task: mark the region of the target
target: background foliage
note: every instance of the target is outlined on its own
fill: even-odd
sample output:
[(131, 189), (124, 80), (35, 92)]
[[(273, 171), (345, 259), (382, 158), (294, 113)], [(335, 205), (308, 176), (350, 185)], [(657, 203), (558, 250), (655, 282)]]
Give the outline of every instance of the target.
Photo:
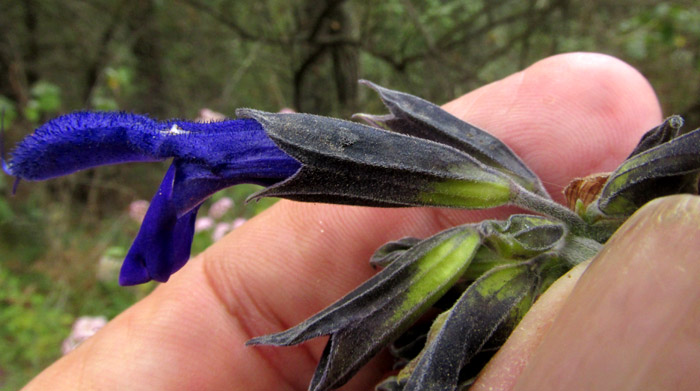
[[(0, 2), (0, 108), (4, 109), (5, 139), (9, 146), (53, 115), (80, 109), (123, 110), (147, 113), (159, 118), (179, 117), (194, 118), (204, 106), (231, 115), (236, 107), (253, 107), (274, 112), (286, 106), (301, 111), (345, 117), (356, 111), (383, 112), (373, 92), (357, 88), (356, 79), (364, 78), (441, 103), (516, 71), (540, 59), (556, 53), (581, 50), (608, 53), (629, 62), (647, 76), (658, 93), (666, 114), (682, 114), (691, 126), (700, 126), (700, 7), (693, 1), (603, 0), (469, 0), (263, 0), (254, 2), (237, 0), (62, 1), (14, 0)], [(130, 202), (150, 197), (165, 170), (165, 164), (106, 167), (43, 183), (22, 183), (15, 197), (10, 197), (12, 178), (0, 177), (0, 388), (14, 390), (60, 355), (60, 341), (68, 335), (72, 321), (80, 315), (115, 315), (148, 292), (151, 287), (119, 288), (113, 280), (97, 279), (99, 258), (126, 249), (139, 226), (125, 215)], [(241, 206), (248, 188), (227, 193), (238, 201), (234, 215), (250, 217), (265, 205)], [(197, 238), (196, 250), (210, 242)]]

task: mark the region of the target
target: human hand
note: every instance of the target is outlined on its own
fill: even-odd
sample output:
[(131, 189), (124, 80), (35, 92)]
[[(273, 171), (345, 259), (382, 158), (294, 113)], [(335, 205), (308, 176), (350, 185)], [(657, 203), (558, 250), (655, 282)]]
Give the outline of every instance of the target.
[[(404, 236), (426, 236), (458, 223), (508, 215), (508, 210), (468, 212), (437, 209), (378, 209), (295, 203), (282, 201), (207, 250), (146, 298), (123, 313), (77, 349), (50, 367), (27, 386), (27, 390), (94, 389), (203, 389), (288, 390), (305, 389), (325, 343), (318, 340), (291, 348), (245, 347), (243, 342), (255, 336), (286, 329), (326, 306), (368, 278), (373, 272), (366, 262), (374, 250), (384, 242)], [(661, 122), (660, 108), (648, 83), (631, 68), (612, 58), (588, 54), (571, 54), (546, 59), (519, 73), (484, 87), (445, 105), (445, 109), (503, 139), (543, 180), (559, 200), (562, 187), (572, 178), (614, 169), (632, 149), (643, 132)], [(366, 366), (344, 389), (370, 389), (388, 370), (381, 356)], [(582, 331), (573, 330), (559, 338), (559, 355), (572, 353), (560, 338), (580, 338)], [(598, 323), (598, 337), (610, 331)], [(554, 343), (545, 338), (542, 349)], [(592, 268), (590, 280), (601, 267)], [(524, 373), (525, 380), (537, 367)], [(531, 360), (538, 363), (539, 352)], [(560, 359), (551, 365), (567, 363)], [(578, 288), (572, 299), (581, 295)]]

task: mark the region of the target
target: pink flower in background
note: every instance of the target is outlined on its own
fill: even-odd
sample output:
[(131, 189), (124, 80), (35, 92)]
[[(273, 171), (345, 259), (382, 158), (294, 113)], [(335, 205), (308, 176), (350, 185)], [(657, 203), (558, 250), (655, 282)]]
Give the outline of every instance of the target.
[(114, 282), (118, 281), (118, 277), (125, 254), (121, 249), (114, 247), (108, 249), (99, 259), (96, 268), (96, 276), (99, 281), (106, 282)]
[(286, 107), (284, 107), (277, 112), (280, 113), (296, 113), (296, 111), (294, 109)]
[(72, 327), (71, 334), (63, 341), (62, 348), (62, 352), (64, 355), (75, 349), (79, 345), (93, 335), (107, 323), (107, 318), (103, 316), (97, 316), (93, 317), (89, 316), (82, 316), (76, 320)]
[(232, 225), (229, 223), (221, 222), (223, 223), (218, 223), (214, 228), (213, 232), (212, 233), (212, 240), (216, 242), (222, 238), (232, 229)]
[(227, 118), (224, 114), (211, 110), (207, 108), (200, 109), (199, 116), (195, 120), (198, 122), (210, 122), (221, 121)]
[(213, 228), (215, 224), (215, 220), (213, 218), (209, 217), (200, 217), (202, 218), (197, 218), (195, 222), (194, 229), (195, 233), (198, 232), (211, 229)]
[(227, 197), (223, 197), (217, 201), (212, 204), (209, 209), (208, 214), (211, 218), (215, 219), (219, 219), (225, 215), (233, 206), (235, 202), (231, 198)]
[(131, 219), (139, 223), (141, 223), (143, 220), (149, 207), (149, 202), (145, 200), (136, 200), (129, 205), (129, 209), (128, 213)]
[(247, 220), (247, 219), (240, 217), (235, 219), (234, 219), (232, 223), (231, 224), (232, 228), (230, 229), (235, 229), (239, 227), (244, 224)]

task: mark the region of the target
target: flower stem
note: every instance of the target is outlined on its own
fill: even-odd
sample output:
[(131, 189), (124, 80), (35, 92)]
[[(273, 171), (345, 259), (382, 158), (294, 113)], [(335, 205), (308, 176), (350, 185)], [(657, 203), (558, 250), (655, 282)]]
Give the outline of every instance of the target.
[(514, 195), (511, 202), (516, 205), (535, 212), (541, 213), (547, 216), (555, 218), (565, 223), (571, 230), (575, 234), (588, 237), (588, 225), (577, 214), (565, 207), (551, 200), (545, 198), (533, 193), (515, 183)]

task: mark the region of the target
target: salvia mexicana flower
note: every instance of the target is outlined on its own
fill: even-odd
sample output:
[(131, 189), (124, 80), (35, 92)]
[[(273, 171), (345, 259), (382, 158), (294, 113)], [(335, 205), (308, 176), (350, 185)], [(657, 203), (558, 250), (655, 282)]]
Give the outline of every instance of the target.
[(297, 161), (276, 147), (256, 121), (243, 119), (206, 123), (200, 123), (177, 120), (159, 122), (142, 115), (123, 113), (89, 112), (77, 112), (56, 118), (43, 125), (16, 146), (9, 162), (3, 162), (3, 170), (19, 179), (41, 180), (68, 174), (80, 170), (107, 164), (158, 161), (172, 158), (172, 163), (151, 202), (138, 235), (127, 255), (120, 274), (120, 283), (124, 285), (139, 284), (150, 280), (167, 281), (170, 275), (182, 267), (189, 258), (197, 210), (203, 201), (218, 190), (240, 183), (270, 185), (292, 176), (301, 167)]
[(120, 283), (131, 284), (152, 280), (165, 281), (188, 260), (197, 210), (206, 197), (221, 189), (244, 181), (268, 186), (254, 197), (275, 196), (298, 200), (376, 206), (439, 206), (471, 209), (513, 204), (543, 215), (514, 215), (504, 221), (491, 220), (451, 228), (426, 239), (404, 238), (380, 247), (369, 262), (382, 271), (326, 309), (287, 331), (252, 339), (249, 344), (293, 345), (323, 335), (330, 336), (310, 385), (311, 391), (337, 389), (381, 349), (389, 345), (401, 372), (379, 384), (377, 390), (466, 390), (480, 366), (505, 340), (540, 293), (569, 268), (595, 255), (614, 230), (633, 212), (654, 197), (683, 192), (696, 194), (700, 169), (700, 130), (682, 132), (680, 117), (672, 117), (647, 133), (632, 153), (613, 173), (580, 180), (566, 192), (571, 210), (552, 201), (538, 177), (503, 142), (420, 98), (363, 82), (378, 92), (391, 114), (385, 115), (356, 115), (370, 125), (307, 114), (267, 113), (249, 109), (236, 111), (241, 119), (202, 124), (182, 121), (156, 122), (144, 116), (121, 113), (75, 113), (52, 120), (16, 146), (11, 162), (2, 161), (4, 171), (23, 179), (40, 180), (103, 164), (173, 159), (122, 267)]
[[(17, 145), (9, 162), (2, 161), (4, 170), (19, 179), (42, 180), (101, 165), (138, 161), (143, 162), (173, 159), (162, 183), (152, 200), (138, 235), (126, 257), (119, 282), (128, 286), (152, 280), (165, 281), (188, 261), (198, 208), (204, 200), (218, 190), (243, 182), (270, 186), (257, 196), (276, 196), (299, 200), (377, 206), (441, 206), (467, 208), (486, 208), (511, 203), (548, 211), (570, 222), (574, 230), (582, 227), (582, 220), (572, 212), (551, 202), (538, 179), (506, 145), (487, 133), (463, 122), (424, 100), (372, 85), (380, 94), (395, 115), (385, 121), (386, 129), (326, 117), (293, 113), (267, 113), (247, 109), (237, 111), (242, 119), (203, 123), (175, 120), (159, 122), (145, 116), (125, 113), (79, 112), (59, 117), (43, 125)], [(432, 131), (415, 131), (428, 125)], [(438, 120), (431, 122), (424, 119), (432, 116)]]

